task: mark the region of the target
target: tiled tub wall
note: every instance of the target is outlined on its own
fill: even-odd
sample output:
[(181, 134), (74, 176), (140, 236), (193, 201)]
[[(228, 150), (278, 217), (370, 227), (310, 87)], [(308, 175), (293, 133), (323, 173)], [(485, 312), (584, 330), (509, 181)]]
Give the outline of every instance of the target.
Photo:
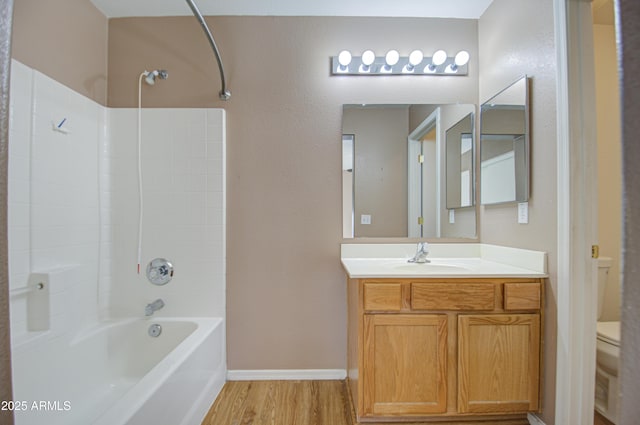
[[(111, 153), (113, 228), (114, 264), (111, 288), (111, 312), (117, 316), (135, 316), (143, 314), (145, 305), (158, 298), (165, 300), (165, 307), (155, 314), (171, 316), (224, 317), (225, 305), (224, 269), (225, 263), (224, 130), (224, 111), (219, 109), (148, 109), (142, 111), (142, 157), (144, 208), (141, 274), (136, 274), (137, 258), (138, 205), (137, 170), (137, 109), (110, 109), (109, 114)], [(146, 265), (157, 256), (169, 260), (174, 266), (174, 279), (166, 286), (154, 286), (147, 281), (145, 274)]]
[[(137, 156), (137, 110), (105, 108), (21, 63), (12, 61), (9, 161), (9, 237), (12, 345), (44, 333), (29, 332), (27, 320), (27, 294), (19, 289), (26, 286), (30, 272), (51, 272), (50, 297), (50, 337), (72, 333), (80, 326), (88, 326), (105, 317), (142, 316), (146, 303), (162, 297), (167, 305), (158, 314), (168, 316), (224, 316), (225, 310), (225, 241), (224, 190), (225, 184), (224, 111), (217, 109), (155, 109), (142, 111), (142, 167), (144, 175), (144, 209), (142, 275), (136, 274), (138, 209)], [(143, 278), (145, 265), (154, 257), (165, 257), (174, 263), (175, 271), (174, 281), (163, 287), (154, 287)], [(55, 129), (65, 119), (60, 130)]]
[(9, 162), (9, 266), (11, 297), (11, 329), (13, 344), (35, 334), (28, 332), (27, 317), (27, 293), (22, 290), (27, 284), (30, 273), (56, 271), (50, 281), (50, 335), (67, 331), (75, 324), (91, 322), (97, 320), (97, 277), (100, 271), (99, 229), (101, 196), (98, 171), (100, 167), (98, 149), (103, 144), (105, 108), (82, 96), (42, 74), (13, 60), (12, 66), (11, 87)]

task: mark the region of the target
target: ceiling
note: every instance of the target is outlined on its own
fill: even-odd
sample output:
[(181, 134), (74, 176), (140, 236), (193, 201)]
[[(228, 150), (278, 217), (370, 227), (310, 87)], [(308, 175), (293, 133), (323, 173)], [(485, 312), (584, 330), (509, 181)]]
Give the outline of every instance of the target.
[[(323, 0), (319, 1), (295, 0), (194, 0), (203, 15), (247, 16), (359, 16), (382, 17), (429, 17), (478, 19), (493, 0), (341, 0)], [(108, 18), (140, 16), (173, 16), (192, 15), (185, 0), (90, 0)]]

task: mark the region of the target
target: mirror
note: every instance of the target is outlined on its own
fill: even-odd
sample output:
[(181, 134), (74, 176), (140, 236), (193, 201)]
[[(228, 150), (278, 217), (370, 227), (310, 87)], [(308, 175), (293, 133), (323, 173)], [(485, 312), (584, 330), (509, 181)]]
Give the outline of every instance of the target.
[[(343, 237), (446, 238), (476, 238), (476, 213), (473, 190), (474, 115), (476, 106), (468, 104), (377, 104), (373, 105), (344, 105), (342, 122), (343, 168)], [(451, 129), (451, 135), (459, 129), (459, 140), (449, 146), (457, 145), (457, 175), (454, 181), (448, 182), (446, 158), (446, 132)], [(457, 185), (459, 202), (454, 213), (447, 206), (447, 185)], [(468, 170), (468, 179), (462, 179), (462, 170)], [(470, 147), (471, 151), (462, 151)]]
[(480, 189), (481, 203), (485, 205), (512, 202), (526, 202), (529, 198), (529, 159), (530, 155), (528, 78), (524, 76), (487, 101), (481, 106), (480, 163)]
[(474, 127), (473, 118), (473, 114), (468, 114), (461, 120), (446, 130), (446, 204), (448, 209), (454, 209), (468, 207), (474, 205), (474, 154), (473, 131)]

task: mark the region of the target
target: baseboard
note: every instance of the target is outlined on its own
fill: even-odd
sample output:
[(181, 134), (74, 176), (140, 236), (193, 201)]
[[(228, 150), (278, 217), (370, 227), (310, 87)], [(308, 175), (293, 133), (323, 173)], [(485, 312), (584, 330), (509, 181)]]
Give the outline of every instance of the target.
[(342, 369), (309, 369), (297, 370), (284, 369), (280, 370), (228, 370), (227, 375), (227, 380), (232, 381), (261, 380), (341, 380), (346, 379), (346, 370)]
[(529, 413), (527, 416), (527, 418), (529, 422), (530, 425), (546, 425), (537, 415)]

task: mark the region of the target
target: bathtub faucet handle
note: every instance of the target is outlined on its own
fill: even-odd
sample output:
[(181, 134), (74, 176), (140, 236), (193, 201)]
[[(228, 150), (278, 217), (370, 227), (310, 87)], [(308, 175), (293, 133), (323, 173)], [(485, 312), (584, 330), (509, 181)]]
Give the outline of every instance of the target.
[(145, 307), (145, 316), (149, 316), (153, 315), (154, 312), (164, 307), (165, 303), (162, 299), (158, 299), (153, 302), (149, 304)]

